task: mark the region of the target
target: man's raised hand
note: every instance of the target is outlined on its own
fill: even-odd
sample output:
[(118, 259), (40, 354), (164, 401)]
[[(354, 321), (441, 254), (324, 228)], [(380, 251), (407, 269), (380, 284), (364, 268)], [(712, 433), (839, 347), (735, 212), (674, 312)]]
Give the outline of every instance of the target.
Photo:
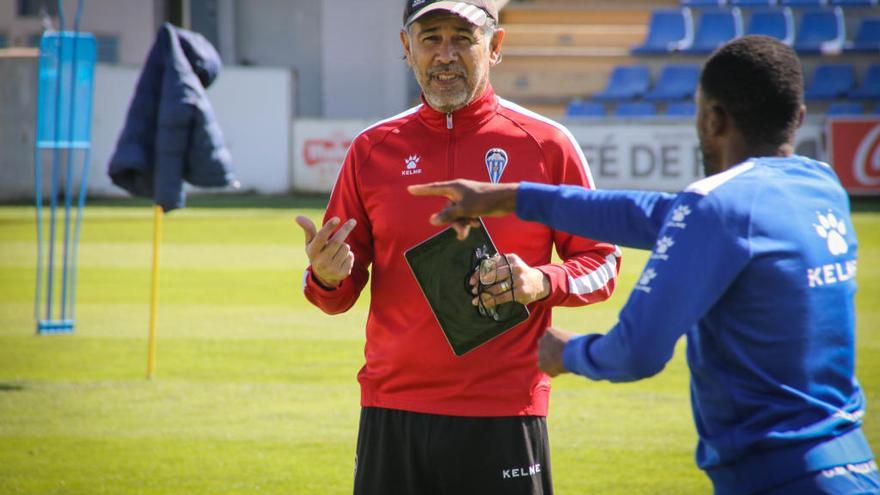
[(306, 251), (311, 267), (312, 273), (321, 284), (330, 289), (336, 288), (341, 282), (351, 274), (354, 260), (354, 256), (349, 245), (344, 242), (356, 225), (356, 221), (352, 219), (347, 220), (337, 231), (340, 221), (339, 217), (334, 217), (327, 221), (319, 231), (315, 225), (308, 217), (298, 216), (295, 221), (303, 229), (305, 236)]
[(430, 222), (435, 225), (451, 224), (456, 231), (460, 240), (465, 239), (468, 235), (470, 228), (478, 226), (477, 216), (502, 216), (515, 211), (517, 184), (496, 184), (459, 179), (458, 180), (409, 186), (408, 191), (412, 194), (418, 196), (443, 196), (450, 200), (444, 208), (430, 217)]

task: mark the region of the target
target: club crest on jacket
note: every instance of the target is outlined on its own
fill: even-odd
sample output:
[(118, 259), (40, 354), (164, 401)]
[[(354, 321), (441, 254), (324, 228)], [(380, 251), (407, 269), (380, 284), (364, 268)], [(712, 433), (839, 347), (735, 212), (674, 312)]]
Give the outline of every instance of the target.
[(505, 150), (498, 148), (492, 148), (486, 153), (485, 160), (487, 169), (491, 182), (498, 183), (508, 163), (508, 156)]

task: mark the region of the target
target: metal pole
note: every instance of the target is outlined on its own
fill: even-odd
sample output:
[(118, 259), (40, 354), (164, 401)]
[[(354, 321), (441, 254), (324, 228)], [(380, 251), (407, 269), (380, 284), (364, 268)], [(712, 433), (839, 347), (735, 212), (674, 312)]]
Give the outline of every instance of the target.
[(164, 213), (162, 207), (157, 204), (153, 206), (154, 216), (153, 245), (151, 285), (151, 297), (149, 327), (148, 349), (147, 378), (150, 379), (154, 378), (155, 372), (156, 340), (156, 333), (157, 312), (159, 289), (159, 271), (160, 251), (162, 228), (162, 218)]
[[(42, 299), (43, 250), (42, 193), (42, 183), (41, 160), (42, 150), (37, 143), (35, 150), (35, 197), (36, 215), (37, 237), (37, 262), (35, 292), (34, 315), (35, 320), (39, 321), (40, 304)], [(40, 127), (39, 121), (37, 126)]]
[(78, 199), (77, 214), (74, 232), (72, 262), (71, 274), (72, 278), (71, 282), (70, 301), (70, 320), (75, 319), (75, 298), (77, 283), (77, 266), (79, 240), (85, 200), (87, 192), (87, 186), (89, 171), (90, 156), (91, 148), (85, 148), (81, 176), (80, 190)]
[(52, 304), (54, 288), (54, 263), (57, 203), (60, 169), (60, 149), (58, 143), (60, 139), (61, 108), (61, 72), (63, 56), (63, 35), (65, 24), (62, 0), (58, 0), (59, 30), (56, 40), (58, 55), (56, 65), (56, 72), (58, 76), (55, 84), (56, 98), (54, 122), (55, 143), (53, 147), (53, 156), (50, 204), (50, 219), (48, 253), (46, 320), (52, 320)]
[[(76, 111), (76, 79), (77, 73), (79, 24), (82, 12), (82, 0), (79, 0), (74, 22), (73, 41), (70, 74), (69, 99), (68, 134), (66, 142), (67, 154), (67, 163), (65, 175), (65, 205), (64, 228), (64, 242), (62, 266), (62, 285), (60, 321), (68, 320), (67, 310), (68, 298), (68, 265), (70, 254), (70, 248), (69, 244), (70, 238), (72, 199), (74, 176), (73, 164), (74, 146), (74, 131)], [(59, 82), (61, 79), (61, 74), (59, 74)]]

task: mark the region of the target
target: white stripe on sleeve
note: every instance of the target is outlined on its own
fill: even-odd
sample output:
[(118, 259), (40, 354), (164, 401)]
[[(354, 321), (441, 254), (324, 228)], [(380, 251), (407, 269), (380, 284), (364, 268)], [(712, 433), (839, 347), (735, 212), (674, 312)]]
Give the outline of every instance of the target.
[(610, 281), (616, 279), (617, 273), (617, 266), (621, 251), (616, 247), (614, 252), (605, 257), (605, 263), (591, 272), (575, 278), (571, 276), (568, 277), (569, 289), (569, 293), (573, 295), (584, 295), (592, 293), (602, 289), (607, 286)]

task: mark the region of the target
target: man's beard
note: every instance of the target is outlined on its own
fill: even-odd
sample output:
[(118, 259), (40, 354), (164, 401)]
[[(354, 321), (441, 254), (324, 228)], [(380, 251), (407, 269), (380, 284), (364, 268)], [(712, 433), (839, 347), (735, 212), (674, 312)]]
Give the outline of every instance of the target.
[[(466, 72), (464, 68), (455, 64), (449, 64), (449, 65), (434, 67), (423, 73), (417, 72), (416, 77), (422, 89), (426, 100), (431, 107), (441, 112), (450, 113), (466, 106), (472, 97), (476, 83)], [(445, 91), (432, 91), (430, 85), (433, 75), (440, 72), (449, 72), (454, 73), (463, 78), (463, 87), (451, 88)]]

